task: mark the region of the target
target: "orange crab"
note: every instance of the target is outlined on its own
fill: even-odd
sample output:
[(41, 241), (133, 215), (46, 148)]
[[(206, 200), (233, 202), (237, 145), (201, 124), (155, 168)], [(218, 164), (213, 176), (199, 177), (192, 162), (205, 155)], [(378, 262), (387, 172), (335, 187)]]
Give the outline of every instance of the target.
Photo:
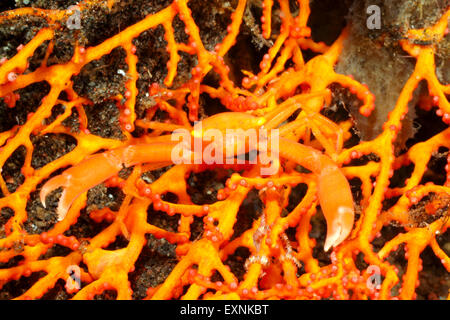
[[(40, 195), (41, 202), (44, 203), (48, 194), (60, 187), (64, 189), (60, 199), (57, 211), (60, 221), (64, 218), (69, 208), (76, 198), (82, 193), (117, 174), (124, 166), (128, 167), (143, 163), (161, 164), (161, 168), (173, 162), (173, 152), (178, 143), (171, 140), (170, 134), (157, 137), (153, 137), (150, 143), (132, 144), (91, 156), (63, 173), (47, 181), (41, 190)], [(347, 180), (335, 162), (328, 156), (313, 148), (284, 137), (280, 135), (278, 148), (280, 157), (302, 166), (316, 174), (318, 183), (318, 199), (327, 222), (327, 235), (324, 247), (325, 251), (338, 245), (345, 240), (352, 230), (354, 221), (354, 203), (349, 184)], [(225, 134), (226, 130), (236, 127), (245, 131), (251, 129), (260, 129), (273, 130), (286, 120), (296, 110), (300, 108), (301, 104), (292, 104), (287, 108), (279, 107), (263, 116), (258, 116), (243, 112), (225, 112), (208, 118), (202, 121), (202, 130), (215, 129)], [(234, 146), (234, 157), (253, 151), (261, 151), (260, 144), (247, 141), (244, 149)], [(192, 130), (192, 139), (202, 139), (204, 148), (213, 142), (204, 139), (202, 134)], [(188, 150), (188, 154), (191, 159), (197, 156), (196, 151)], [(217, 150), (225, 157), (225, 150)]]

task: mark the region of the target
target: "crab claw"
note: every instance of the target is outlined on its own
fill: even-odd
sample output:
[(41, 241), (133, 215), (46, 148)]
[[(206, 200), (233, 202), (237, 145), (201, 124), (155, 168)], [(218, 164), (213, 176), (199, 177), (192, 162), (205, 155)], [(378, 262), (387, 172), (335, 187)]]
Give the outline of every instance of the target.
[(45, 183), (40, 192), (40, 200), (45, 205), (45, 200), (48, 194), (60, 187), (64, 189), (57, 208), (58, 220), (61, 221), (66, 216), (67, 212), (74, 201), (84, 192), (110, 178), (116, 175), (124, 166), (129, 167), (144, 162), (163, 163), (165, 166), (171, 159), (172, 150), (177, 142), (165, 143), (159, 143), (125, 146), (105, 152), (94, 155), (84, 160), (65, 171), (61, 175), (54, 177)]
[(312, 148), (280, 137), (279, 141), (280, 145), (279, 150), (281, 156), (297, 163), (317, 174), (318, 182), (318, 199), (327, 223), (327, 233), (324, 250), (327, 251), (343, 242), (350, 233), (353, 227), (354, 219), (354, 209), (353, 198), (350, 186), (346, 178), (334, 161), (327, 156)]
[(60, 175), (54, 177), (47, 181), (42, 188), (40, 194), (40, 200), (45, 205), (45, 200), (48, 195), (57, 188), (62, 187), (63, 191), (59, 201), (57, 209), (58, 221), (63, 220), (73, 202), (84, 192), (117, 174), (122, 167), (121, 159), (110, 153), (97, 154), (85, 160), (67, 170)]
[(42, 204), (46, 207), (45, 202), (46, 197), (53, 191), (59, 187), (63, 187), (64, 189), (58, 204), (57, 212), (58, 216), (58, 221), (61, 221), (65, 216), (65, 214), (68, 210), (72, 202), (67, 195), (67, 187), (68, 183), (71, 179), (71, 176), (65, 173), (55, 177), (46, 182), (42, 188), (40, 194), (40, 200)]
[(354, 220), (354, 208), (352, 195), (350, 191), (350, 187), (347, 180), (337, 167), (329, 166), (324, 168), (318, 178), (318, 191), (319, 201), (327, 223), (327, 234), (323, 250), (328, 251), (331, 247), (335, 247), (344, 241), (348, 236), (353, 228)]
[(350, 186), (346, 178), (334, 161), (327, 156), (312, 148), (280, 137), (280, 141), (279, 151), (281, 156), (297, 163), (317, 174), (318, 182), (318, 199), (327, 223), (327, 233), (324, 250), (327, 251), (343, 242), (350, 233), (353, 227), (354, 221), (354, 205), (353, 198)]

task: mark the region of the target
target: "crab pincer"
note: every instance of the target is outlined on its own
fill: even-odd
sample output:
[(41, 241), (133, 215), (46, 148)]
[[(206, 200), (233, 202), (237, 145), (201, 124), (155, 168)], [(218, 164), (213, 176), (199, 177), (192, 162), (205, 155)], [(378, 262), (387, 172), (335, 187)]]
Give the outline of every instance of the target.
[(155, 162), (163, 162), (170, 161), (173, 144), (169, 143), (156, 143), (148, 145), (146, 144), (136, 145), (131, 145), (111, 150), (101, 153), (93, 155), (68, 169), (61, 174), (52, 178), (45, 183), (40, 192), (40, 200), (45, 206), (45, 199), (50, 193), (60, 187), (62, 187), (63, 191), (58, 204), (57, 210), (58, 220), (64, 219), (72, 203), (84, 192), (110, 178), (117, 174), (121, 169), (152, 160)]
[(315, 149), (286, 139), (280, 138), (280, 155), (284, 158), (291, 160), (310, 170), (317, 175), (318, 191), (318, 199), (327, 223), (327, 234), (324, 246), (325, 251), (342, 243), (348, 236), (353, 228), (354, 220), (354, 203), (349, 183), (337, 165), (327, 156)]

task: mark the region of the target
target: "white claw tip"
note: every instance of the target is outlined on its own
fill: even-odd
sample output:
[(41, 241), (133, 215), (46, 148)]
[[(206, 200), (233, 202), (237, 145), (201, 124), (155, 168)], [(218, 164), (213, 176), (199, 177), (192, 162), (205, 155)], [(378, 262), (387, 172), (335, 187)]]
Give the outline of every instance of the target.
[(339, 239), (341, 236), (341, 232), (342, 230), (340, 226), (338, 226), (336, 232), (334, 233), (330, 236), (327, 235), (327, 237), (324, 246), (324, 251), (327, 252), (331, 248), (338, 244), (339, 244)]
[(41, 190), (40, 197), (40, 201), (45, 209), (46, 207), (47, 209), (46, 204), (46, 200), (45, 202), (46, 198), (46, 194), (44, 194)]

